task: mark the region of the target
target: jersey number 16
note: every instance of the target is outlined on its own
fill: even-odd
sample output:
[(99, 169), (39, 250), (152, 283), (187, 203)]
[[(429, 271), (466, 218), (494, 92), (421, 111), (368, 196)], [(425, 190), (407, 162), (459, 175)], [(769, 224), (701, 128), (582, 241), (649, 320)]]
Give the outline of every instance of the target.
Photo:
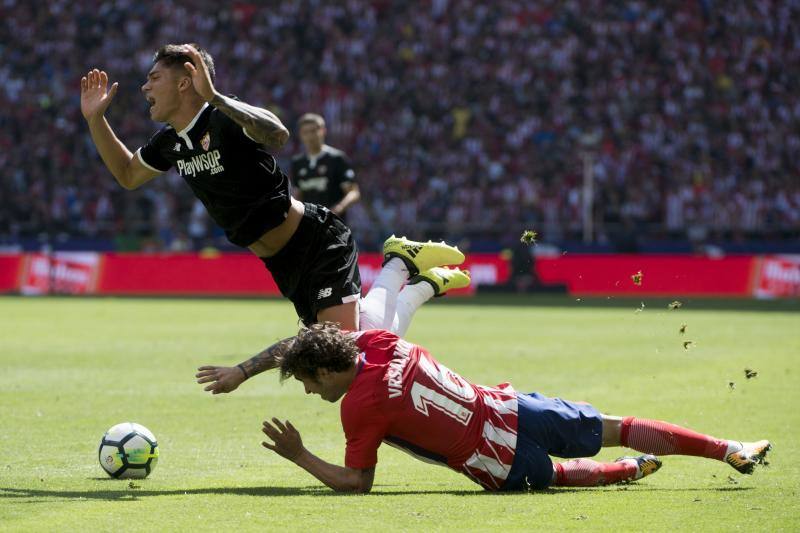
[(435, 390), (417, 381), (413, 382), (410, 392), (414, 407), (421, 413), (429, 417), (429, 406), (467, 426), (474, 412), (460, 402), (470, 404), (475, 401), (476, 393), (472, 387), (447, 368), (441, 365), (437, 366), (425, 356), (420, 355), (418, 366), (433, 382), (439, 390)]

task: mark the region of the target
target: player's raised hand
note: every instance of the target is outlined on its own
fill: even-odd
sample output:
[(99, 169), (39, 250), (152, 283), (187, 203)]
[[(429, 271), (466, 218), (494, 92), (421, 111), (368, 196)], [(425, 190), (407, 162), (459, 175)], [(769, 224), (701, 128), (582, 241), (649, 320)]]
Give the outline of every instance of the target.
[(192, 58), (192, 62), (188, 62), (184, 63), (185, 68), (189, 71), (195, 89), (200, 96), (206, 101), (210, 101), (215, 95), (215, 91), (211, 77), (207, 67), (200, 54), (192, 45), (185, 45), (187, 50), (187, 54)]
[(203, 389), (212, 393), (212, 394), (227, 393), (234, 391), (246, 379), (241, 369), (237, 367), (202, 366), (198, 368), (196, 376), (198, 384), (211, 383)]
[(84, 117), (87, 121), (102, 117), (110, 104), (116, 93), (118, 88), (118, 83), (114, 82), (108, 91), (108, 76), (106, 72), (94, 68), (81, 78), (81, 110)]
[(268, 420), (263, 422), (262, 432), (272, 440), (273, 444), (263, 441), (262, 446), (273, 451), (285, 458), (291, 461), (295, 461), (301, 454), (304, 449), (301, 436), (294, 426), (287, 420), (285, 424), (276, 418), (272, 418), (272, 425)]

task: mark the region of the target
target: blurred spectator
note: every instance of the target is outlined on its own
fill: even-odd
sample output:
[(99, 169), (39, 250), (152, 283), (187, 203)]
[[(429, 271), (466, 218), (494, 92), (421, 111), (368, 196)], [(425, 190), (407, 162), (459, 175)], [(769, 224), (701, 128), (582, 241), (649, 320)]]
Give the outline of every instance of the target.
[(296, 198), (305, 202), (322, 205), (328, 208), (343, 220), (347, 221), (347, 210), (360, 200), (360, 192), (354, 171), (345, 153), (325, 143), (326, 128), (324, 118), (314, 113), (305, 113), (300, 117), (296, 130), (304, 149), (303, 153), (297, 154), (292, 158), (289, 173), (294, 187), (293, 191)]
[[(372, 0), (219, 3), (209, 0), (142, 2), (131, 0), (41, 1), (1, 0), (0, 19), (0, 239), (57, 235), (133, 239), (166, 249), (183, 249), (190, 238), (196, 247), (216, 240), (219, 234), (178, 176), (169, 173), (133, 193), (120, 189), (98, 159), (79, 112), (78, 80), (91, 67), (102, 67), (121, 88), (108, 117), (123, 139), (135, 148), (155, 130), (139, 90), (155, 49), (163, 43), (197, 41), (217, 58), (219, 88), (255, 104), (270, 106), (290, 125), (304, 109), (319, 109), (327, 121), (330, 140), (348, 153), (364, 179), (361, 190), (371, 205), (355, 204), (348, 219), (362, 242), (375, 243), (388, 231), (501, 240), (525, 227), (538, 227), (546, 240), (580, 236), (581, 184), (580, 136), (596, 128), (603, 134), (594, 165), (597, 239), (632, 246), (648, 237), (736, 238), (742, 236), (797, 236), (800, 221), (800, 1), (745, 0), (731, 3), (668, 0), (663, 2), (582, 0), (525, 2), (502, 0), (488, 3), (475, 0), (411, 2)], [(296, 135), (281, 155), (282, 167), (288, 171), (288, 155), (301, 149)]]

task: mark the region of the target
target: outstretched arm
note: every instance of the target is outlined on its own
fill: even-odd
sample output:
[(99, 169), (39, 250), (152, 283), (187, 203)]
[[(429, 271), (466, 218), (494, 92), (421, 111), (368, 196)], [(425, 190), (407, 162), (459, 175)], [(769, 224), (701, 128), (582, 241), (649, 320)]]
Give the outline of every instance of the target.
[(117, 92), (118, 84), (114, 82), (108, 91), (108, 76), (104, 70), (92, 69), (81, 80), (81, 111), (89, 127), (90, 133), (99, 153), (105, 164), (120, 185), (126, 189), (134, 189), (156, 177), (158, 173), (151, 170), (141, 164), (115, 134), (103, 115)]
[(211, 383), (203, 389), (214, 394), (231, 392), (246, 380), (265, 371), (275, 368), (279, 365), (277, 356), (286, 344), (290, 343), (294, 336), (277, 342), (254, 356), (233, 367), (209, 366), (200, 366), (196, 375), (197, 383)]
[(262, 445), (296, 464), (307, 471), (323, 483), (335, 491), (340, 492), (354, 492), (365, 493), (371, 490), (374, 478), (375, 468), (363, 469), (356, 469), (335, 465), (327, 462), (314, 455), (304, 447), (299, 433), (288, 420), (284, 424), (276, 418), (272, 418), (272, 424), (268, 421), (264, 421), (262, 431), (272, 440), (272, 444), (265, 441)]
[(185, 66), (191, 75), (194, 87), (200, 96), (232, 119), (243, 128), (248, 136), (255, 141), (273, 149), (280, 149), (285, 144), (289, 137), (289, 132), (276, 115), (268, 110), (247, 104), (222, 95), (215, 90), (208, 70), (201, 56), (194, 47), (187, 45), (187, 53), (195, 64), (186, 61)]

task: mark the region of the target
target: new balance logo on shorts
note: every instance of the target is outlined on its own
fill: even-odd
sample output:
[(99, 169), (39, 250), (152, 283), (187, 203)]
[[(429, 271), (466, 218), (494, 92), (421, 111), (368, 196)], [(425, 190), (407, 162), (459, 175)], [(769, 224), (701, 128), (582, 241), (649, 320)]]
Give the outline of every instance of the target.
[(318, 300), (330, 297), (332, 294), (332, 288), (328, 287), (320, 290), (317, 297)]

